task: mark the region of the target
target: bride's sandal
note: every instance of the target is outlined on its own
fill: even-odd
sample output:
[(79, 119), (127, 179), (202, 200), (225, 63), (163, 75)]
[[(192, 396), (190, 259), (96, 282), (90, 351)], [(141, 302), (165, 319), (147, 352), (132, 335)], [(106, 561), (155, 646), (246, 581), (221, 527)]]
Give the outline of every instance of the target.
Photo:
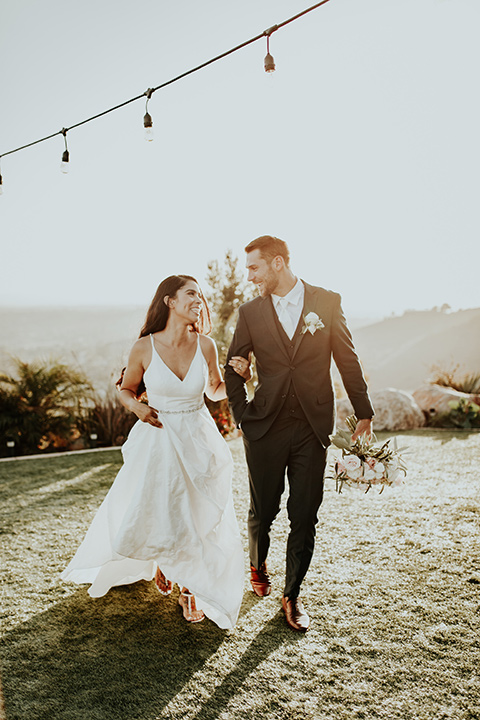
[(155, 578), (155, 584), (158, 590), (163, 596), (167, 596), (171, 594), (173, 586), (172, 582), (166, 578), (162, 571), (157, 567)]
[(187, 590), (183, 590), (180, 594), (178, 602), (182, 609), (184, 618), (189, 622), (194, 623), (199, 622), (203, 620), (205, 616), (202, 610), (196, 610), (195, 599), (194, 595)]

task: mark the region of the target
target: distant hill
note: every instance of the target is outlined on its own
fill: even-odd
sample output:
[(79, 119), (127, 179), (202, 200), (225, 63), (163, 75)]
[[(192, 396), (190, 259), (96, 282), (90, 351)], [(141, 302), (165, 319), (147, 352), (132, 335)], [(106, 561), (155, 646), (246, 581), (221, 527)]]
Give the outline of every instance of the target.
[(106, 387), (116, 378), (124, 365), (131, 346), (138, 337), (145, 315), (145, 308), (132, 308), (93, 307), (89, 308), (0, 308), (0, 366), (3, 370), (8, 366), (12, 355), (26, 361), (54, 358), (79, 367), (97, 388)]
[[(12, 355), (26, 361), (52, 357), (81, 368), (97, 388), (112, 386), (125, 362), (131, 347), (138, 335), (145, 316), (145, 308), (128, 307), (122, 308), (92, 307), (88, 308), (0, 308), (0, 370), (7, 370)], [(462, 372), (480, 372), (480, 308), (455, 312), (427, 311), (407, 311), (401, 316), (394, 316), (373, 323), (367, 319), (349, 318), (355, 343), (371, 389), (393, 387), (413, 391), (427, 379), (434, 364), (449, 369), (458, 364)]]
[(401, 316), (388, 318), (374, 324), (356, 329), (354, 333), (355, 344), (365, 370), (371, 389), (390, 387), (412, 391), (419, 387), (430, 375), (433, 365), (448, 369), (459, 365), (459, 372), (480, 372), (480, 308), (455, 312), (425, 311), (408, 311)]

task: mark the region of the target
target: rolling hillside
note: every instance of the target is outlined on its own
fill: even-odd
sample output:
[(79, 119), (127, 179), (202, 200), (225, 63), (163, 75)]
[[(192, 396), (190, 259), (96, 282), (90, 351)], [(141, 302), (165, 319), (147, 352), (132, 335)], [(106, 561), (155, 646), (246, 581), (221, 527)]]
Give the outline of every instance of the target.
[(130, 348), (137, 337), (144, 319), (145, 308), (131, 308), (0, 308), (0, 366), (2, 370), (8, 367), (12, 355), (26, 361), (54, 358), (76, 366), (82, 370), (98, 389), (111, 385), (125, 363)]
[(418, 312), (410, 311), (401, 316), (388, 318), (375, 324), (357, 329), (354, 333), (355, 343), (372, 389), (391, 387), (412, 391), (419, 387), (429, 376), (434, 365), (439, 366), (445, 369), (458, 366), (460, 372), (480, 372), (480, 308), (448, 313), (432, 311)]
[[(137, 337), (144, 318), (145, 308), (0, 308), (0, 369), (7, 369), (10, 356), (14, 355), (24, 360), (53, 357), (81, 368), (98, 389), (111, 386), (125, 362), (129, 349)], [(355, 343), (371, 388), (393, 387), (413, 391), (427, 379), (434, 364), (448, 369), (458, 365), (461, 371), (480, 372), (480, 308), (455, 312), (423, 311), (411, 311), (370, 324), (362, 324), (362, 320), (351, 318)]]

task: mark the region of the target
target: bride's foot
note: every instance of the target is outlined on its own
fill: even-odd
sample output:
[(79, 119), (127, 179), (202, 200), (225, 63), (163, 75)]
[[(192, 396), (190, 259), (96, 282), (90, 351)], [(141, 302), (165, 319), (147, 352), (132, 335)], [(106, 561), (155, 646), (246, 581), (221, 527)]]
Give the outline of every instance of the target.
[(205, 617), (203, 611), (196, 609), (195, 598), (193, 594), (185, 588), (183, 588), (180, 594), (178, 602), (183, 610), (183, 617), (189, 622), (194, 623), (202, 621)]
[(162, 595), (167, 596), (171, 594), (173, 586), (171, 581), (166, 579), (166, 578), (162, 571), (157, 567), (155, 578), (155, 583), (158, 590)]

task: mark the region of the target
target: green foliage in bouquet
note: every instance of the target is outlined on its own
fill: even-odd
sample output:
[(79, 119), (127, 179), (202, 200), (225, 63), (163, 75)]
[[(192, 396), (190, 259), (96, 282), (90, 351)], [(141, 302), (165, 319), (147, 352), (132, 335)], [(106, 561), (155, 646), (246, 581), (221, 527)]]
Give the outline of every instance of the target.
[(341, 460), (336, 460), (334, 468), (334, 478), (336, 482), (336, 490), (340, 493), (344, 484), (355, 486), (365, 485), (367, 493), (373, 485), (381, 485), (380, 494), (386, 485), (393, 485), (400, 484), (402, 476), (406, 476), (406, 466), (400, 454), (405, 448), (390, 447), (391, 438), (378, 445), (375, 435), (368, 437), (364, 434), (352, 442), (352, 436), (356, 429), (358, 421), (354, 414), (346, 418), (348, 430), (338, 429), (335, 435), (331, 435), (330, 439), (333, 445), (342, 451)]

